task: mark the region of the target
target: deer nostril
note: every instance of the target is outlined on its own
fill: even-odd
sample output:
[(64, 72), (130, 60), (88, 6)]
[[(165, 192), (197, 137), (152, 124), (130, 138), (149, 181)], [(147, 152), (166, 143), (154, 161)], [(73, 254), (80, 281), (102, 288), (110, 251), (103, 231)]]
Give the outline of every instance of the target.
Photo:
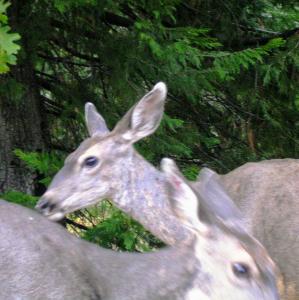
[(46, 202), (40, 206), (40, 209), (43, 210), (47, 208), (48, 206), (48, 202)]
[(49, 211), (53, 211), (56, 207), (57, 205), (54, 203), (53, 203), (49, 205)]

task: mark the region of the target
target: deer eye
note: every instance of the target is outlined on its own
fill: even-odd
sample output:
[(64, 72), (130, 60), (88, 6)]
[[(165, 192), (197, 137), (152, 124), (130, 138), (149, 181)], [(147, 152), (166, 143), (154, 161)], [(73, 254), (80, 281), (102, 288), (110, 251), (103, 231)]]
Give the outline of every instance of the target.
[(244, 278), (244, 279), (248, 279), (251, 275), (250, 268), (247, 264), (241, 263), (233, 263), (232, 265), (232, 269), (235, 276), (241, 279)]
[(90, 156), (92, 157), (87, 157), (84, 161), (84, 166), (91, 167), (93, 167), (97, 165), (98, 163), (98, 158), (94, 156)]

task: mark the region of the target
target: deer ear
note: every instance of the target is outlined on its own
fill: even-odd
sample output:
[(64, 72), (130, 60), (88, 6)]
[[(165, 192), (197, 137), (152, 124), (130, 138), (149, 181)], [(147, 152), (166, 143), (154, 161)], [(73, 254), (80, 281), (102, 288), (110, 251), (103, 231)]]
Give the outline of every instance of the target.
[(154, 86), (152, 90), (148, 93), (134, 106), (133, 106), (116, 126), (114, 132), (120, 135), (126, 141), (133, 143), (151, 134), (156, 130), (159, 125), (163, 115), (164, 107), (167, 91), (167, 87), (163, 82), (159, 82)]
[(227, 226), (241, 229), (244, 221), (240, 212), (233, 201), (227, 193), (225, 189), (222, 185), (220, 181), (220, 176), (215, 172), (207, 168), (203, 168), (200, 173), (198, 177), (196, 182), (192, 183), (192, 186), (195, 192), (199, 195), (200, 203), (202, 209), (209, 214), (211, 222), (220, 221)]
[(103, 117), (97, 112), (96, 108), (92, 103), (88, 102), (85, 105), (85, 119), (88, 131), (90, 136), (98, 135), (100, 136), (104, 136), (108, 134), (109, 130)]
[(199, 205), (197, 196), (181, 174), (174, 161), (168, 158), (164, 158), (161, 163), (161, 167), (164, 174), (166, 178), (169, 195), (169, 200), (174, 212), (181, 221), (187, 226), (198, 231), (206, 231), (207, 227), (199, 220)]

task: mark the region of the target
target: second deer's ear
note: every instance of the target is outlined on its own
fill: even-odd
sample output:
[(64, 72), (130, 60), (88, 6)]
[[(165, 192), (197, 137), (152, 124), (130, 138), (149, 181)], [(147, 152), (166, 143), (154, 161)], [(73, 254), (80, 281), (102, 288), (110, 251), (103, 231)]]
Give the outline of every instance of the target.
[(222, 185), (220, 181), (220, 176), (215, 172), (207, 168), (203, 168), (200, 173), (198, 177), (197, 182), (192, 182), (192, 186), (200, 198), (200, 202), (201, 206), (205, 211), (209, 213), (210, 217), (210, 221), (216, 220), (220, 221), (230, 227), (241, 228), (244, 221), (242, 216), (239, 210)]
[(162, 170), (165, 175), (167, 182), (167, 186), (169, 194), (169, 200), (174, 212), (181, 221), (183, 223), (189, 227), (198, 231), (206, 231), (207, 229), (205, 225), (199, 220), (199, 204), (197, 196), (182, 175), (173, 160), (166, 158), (164, 158), (161, 163)]
[(88, 102), (85, 105), (85, 119), (88, 131), (90, 136), (98, 135), (100, 136), (104, 136), (108, 134), (109, 130), (104, 119), (97, 111), (95, 107), (92, 103)]
[(152, 90), (148, 93), (134, 106), (133, 106), (116, 126), (114, 131), (121, 136), (121, 138), (128, 142), (133, 143), (151, 134), (156, 130), (159, 125), (163, 115), (165, 102), (167, 91), (166, 85), (161, 81), (154, 86)]

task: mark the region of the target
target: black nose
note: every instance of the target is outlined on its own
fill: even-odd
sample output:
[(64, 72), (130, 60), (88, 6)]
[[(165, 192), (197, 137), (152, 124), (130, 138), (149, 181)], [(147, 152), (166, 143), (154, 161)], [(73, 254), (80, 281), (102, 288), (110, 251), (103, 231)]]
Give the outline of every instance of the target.
[(35, 209), (44, 214), (48, 214), (54, 211), (57, 206), (56, 203), (51, 202), (49, 199), (45, 198), (41, 198), (37, 204), (35, 208)]

